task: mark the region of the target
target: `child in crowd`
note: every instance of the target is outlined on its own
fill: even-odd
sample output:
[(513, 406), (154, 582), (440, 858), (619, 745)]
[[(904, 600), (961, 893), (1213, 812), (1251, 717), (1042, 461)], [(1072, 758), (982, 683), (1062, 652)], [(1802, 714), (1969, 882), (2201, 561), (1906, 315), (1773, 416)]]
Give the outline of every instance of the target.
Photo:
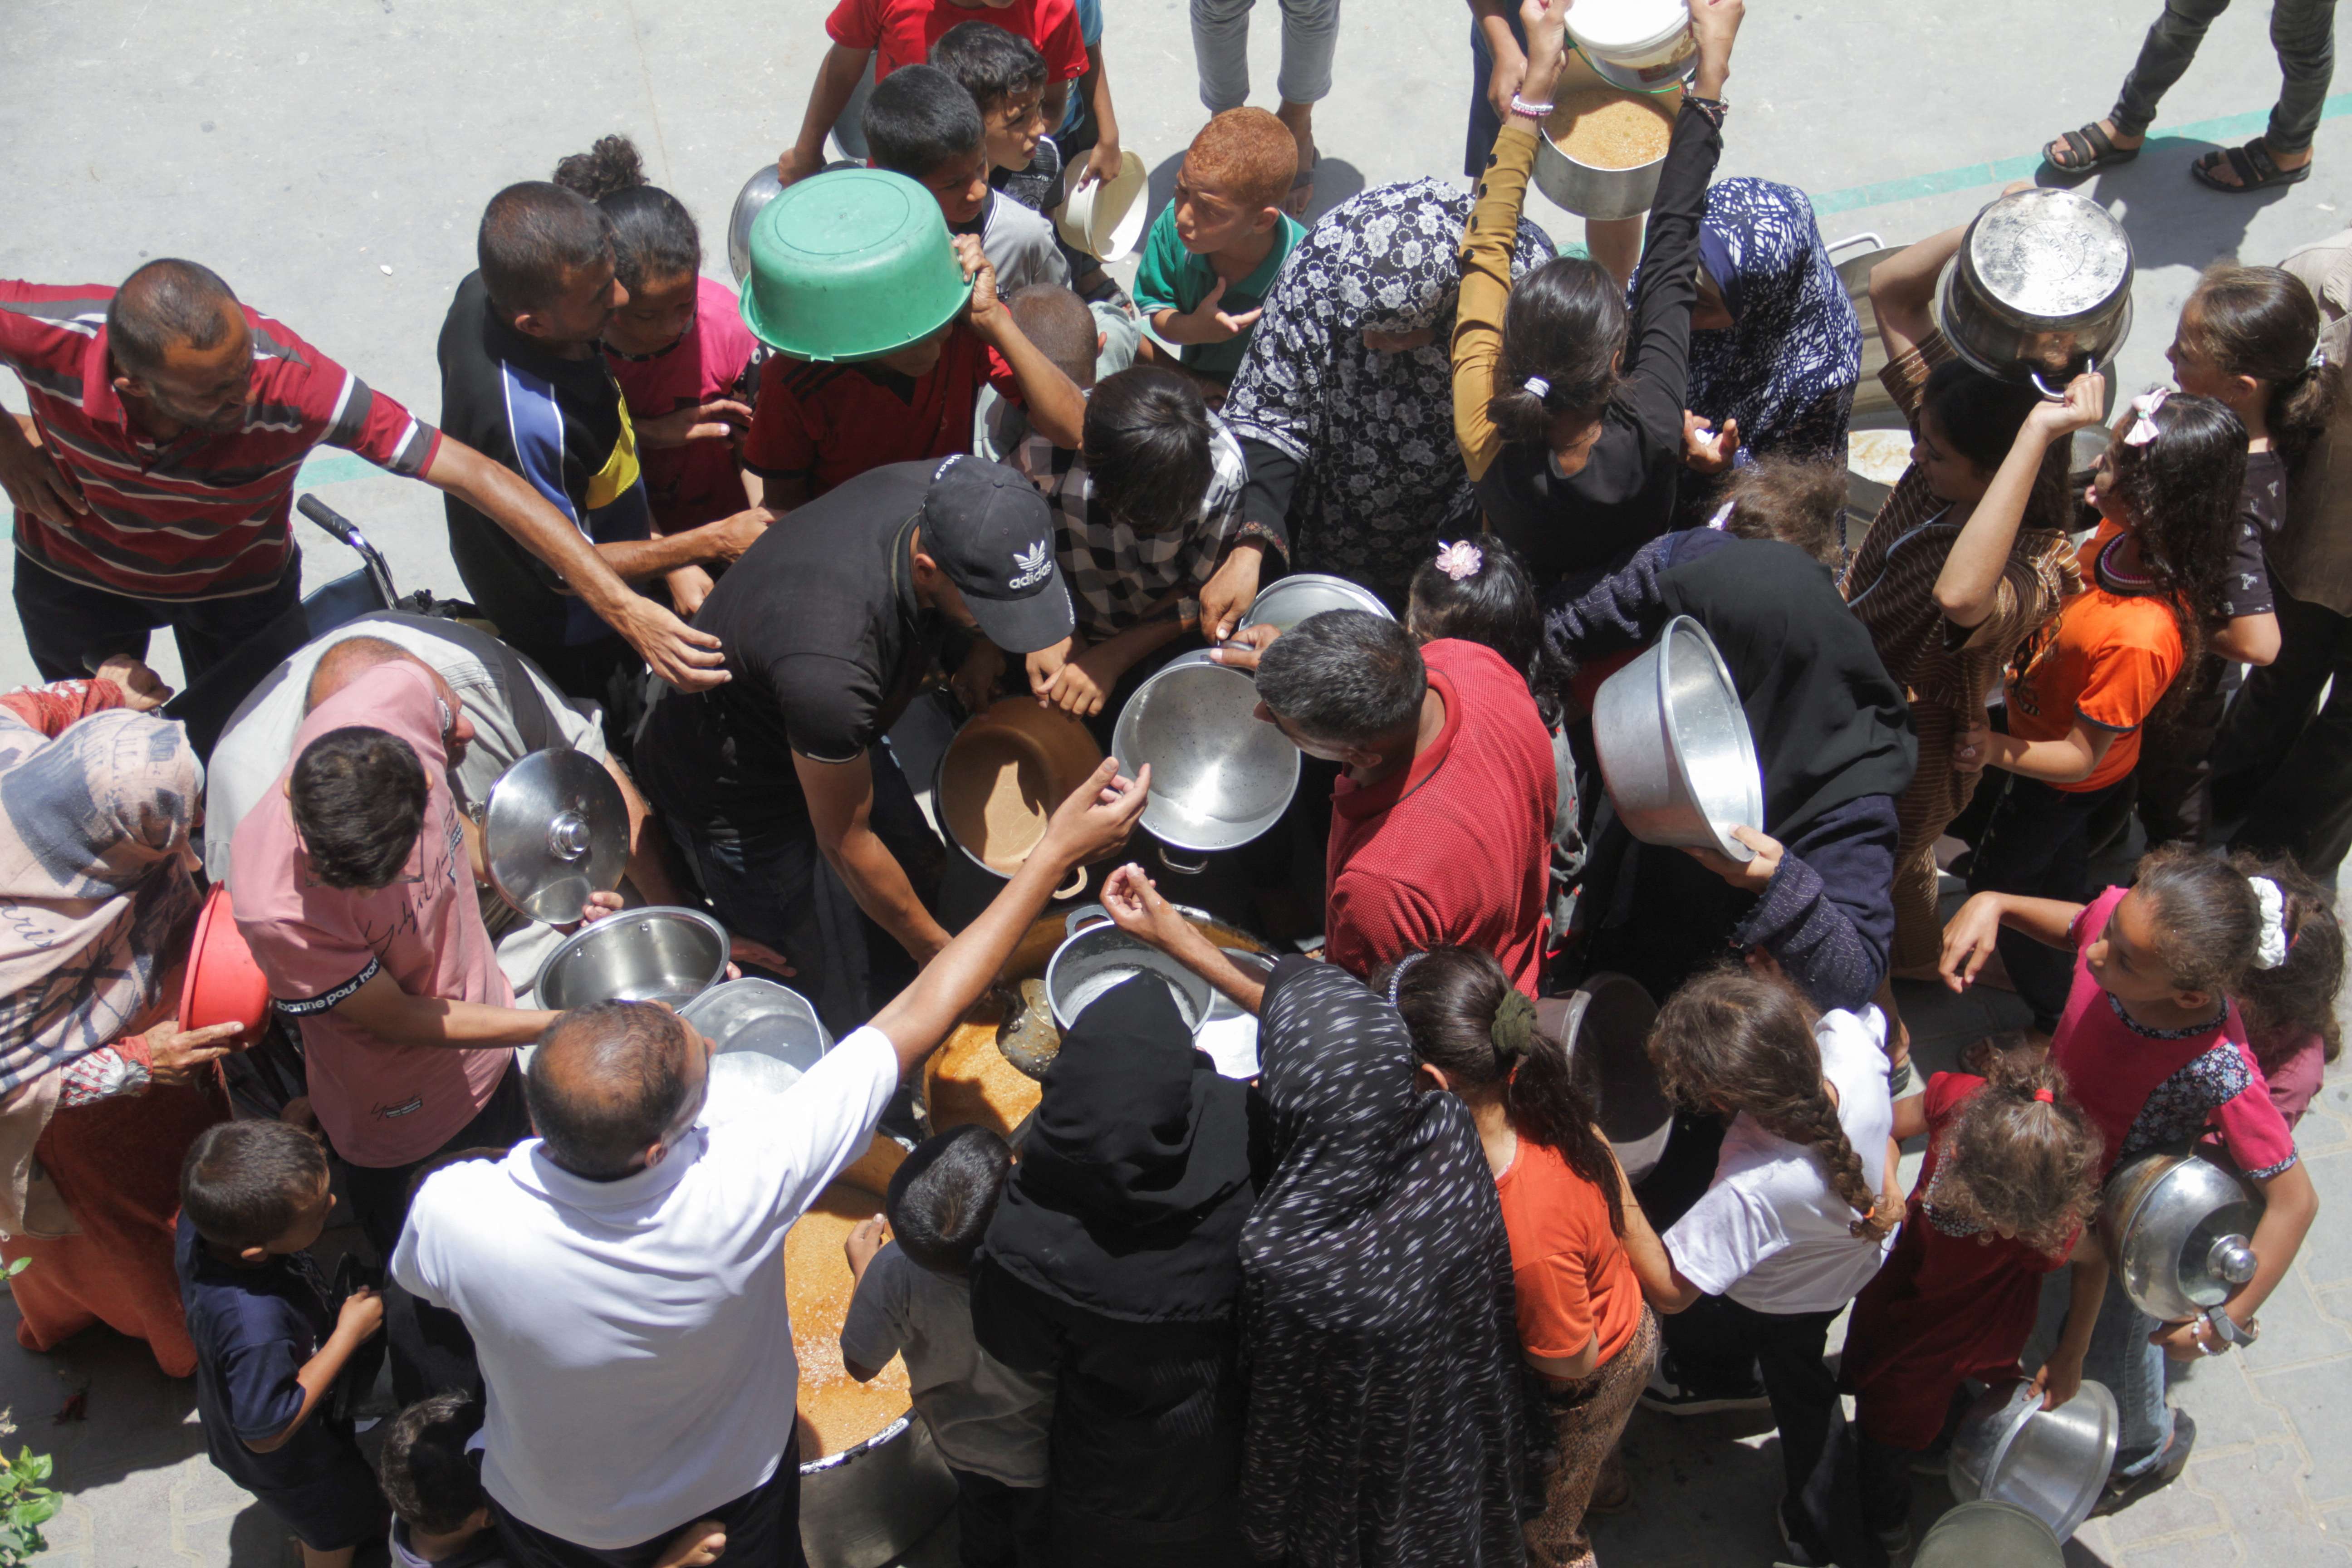
[(2289, 477), (2332, 413), (2339, 379), (2317, 373), (2311, 363), (2321, 326), (2318, 305), (2303, 281), (2281, 268), (2224, 263), (2209, 268), (2183, 307), (2168, 356), (2181, 392), (2214, 398), (2238, 416), (2248, 436), (2248, 453), (2221, 601), (2225, 621), (2210, 629), (2208, 655), (2192, 666), (2180, 703), (2167, 714), (2139, 763), (2136, 805), (2150, 842), (2206, 843), (2214, 818), (2207, 784), (2229, 696), (2224, 685), (2224, 660), (2266, 666), (2277, 657), (2283, 638), (2265, 550), (2285, 523)]
[(2268, 967), (2259, 963), (2244, 976), (2234, 994), (2256, 1065), (2261, 1068), (2272, 1100), (2292, 1131), (2322, 1086), (2326, 1066), (2339, 1058), (2343, 1041), (2335, 1005), (2345, 978), (2345, 944), (2332, 891), (2289, 859), (2265, 861), (2242, 852), (2231, 862), (2248, 877), (2261, 901), (2276, 901), (2283, 950)]
[(1123, 678), (1158, 650), (1217, 616), (1247, 608), (1224, 589), (1226, 563), (1241, 550), (1279, 549), (1279, 542), (1239, 516), (1245, 466), (1239, 445), (1188, 379), (1164, 367), (1138, 365), (1102, 380), (1088, 398), (1082, 447), (1074, 451), (1034, 435), (1017, 452), (1015, 464), (1043, 489), (1055, 510), (1060, 565), (1076, 608), (1078, 630), (1066, 647), (1029, 656), (1030, 685), (1039, 699), (1083, 718), (1100, 714)]
[[(2131, 889), (2111, 888), (2086, 905), (1998, 892), (1980, 893), (1965, 903), (1947, 928), (1941, 970), (1954, 991), (1972, 984), (2004, 931), (2076, 953), (2072, 982), (2050, 1057), (2103, 1139), (2102, 1182), (2116, 1163), (2214, 1129), (2229, 1156), (2263, 1194), (2266, 1206), (2252, 1239), (2257, 1270), (2224, 1307), (2177, 1324), (2160, 1325), (2133, 1307), (2112, 1276), (2086, 1360), (2086, 1374), (2113, 1390), (2121, 1408), (2122, 1432), (2105, 1510), (2124, 1506), (2179, 1476), (2194, 1441), (2194, 1422), (2167, 1407), (2162, 1358), (2219, 1354), (2251, 1339), (2254, 1315), (2284, 1275), (2317, 1211), (2317, 1196), (2248, 1046), (2240, 1015), (2227, 998), (2252, 969), (2276, 966), (2286, 952), (2284, 910), (2232, 866), (2175, 845), (2143, 857)], [(2067, 1308), (2065, 1287), (2046, 1280), (2036, 1341), (2047, 1349)]]
[(1049, 78), (1042, 100), (1047, 124), (1061, 121), (1073, 83), (1089, 69), (1087, 52), (1071, 0), (841, 0), (824, 24), (832, 45), (819, 68), (796, 142), (778, 157), (778, 175), (786, 185), (814, 174), (825, 165), (825, 141), (872, 66), (870, 80), (876, 87), (903, 67), (924, 62), (941, 37), (961, 23), (978, 21), (1015, 33), (1034, 45), (1047, 60)]
[(326, 1156), (317, 1139), (284, 1121), (238, 1121), (211, 1126), (191, 1145), (182, 1171), (176, 1258), (188, 1330), (197, 1352), (197, 1411), (214, 1464), (258, 1500), (299, 1540), (304, 1568), (348, 1568), (360, 1544), (382, 1538), (385, 1513), (374, 1476), (357, 1448), (351, 1422), (323, 1410), (349, 1361), (383, 1325), (383, 1305), (375, 1291), (362, 1288), (331, 1312), (327, 1285), (308, 1250), (320, 1237), (334, 1204)]
[(2044, 1275), (2073, 1261), (2063, 1337), (2034, 1379), (2049, 1408), (2067, 1402), (2078, 1388), (2109, 1268), (2088, 1227), (2097, 1206), (2104, 1147), (2096, 1129), (2066, 1095), (2063, 1077), (2044, 1055), (2013, 1037), (1981, 1043), (1977, 1072), (1937, 1073), (1920, 1096), (1896, 1103), (1893, 1128), (1898, 1140), (1924, 1136), (1929, 1141), (1895, 1251), (1856, 1300), (1841, 1363), (1841, 1381), (1856, 1397), (1864, 1519), (1894, 1561), (1908, 1562), (1911, 1462), (1935, 1445), (1964, 1381), (1995, 1383), (2023, 1376), (2018, 1361), (2035, 1325)]
[(1793, 545), (1834, 572), (1843, 565), (1843, 519), (1848, 490), (1847, 470), (1833, 463), (1767, 457), (1738, 468), (1725, 482), (1723, 502), (1709, 524), (1738, 538), (1777, 541)]
[(1622, 1510), (1633, 1495), (1615, 1446), (1657, 1359), (1659, 1324), (1643, 1300), (1645, 1284), (1663, 1290), (1665, 1279), (1641, 1280), (1623, 1238), (1636, 1231), (1648, 1241), (1643, 1254), (1654, 1262), (1659, 1249), (1611, 1151), (1595, 1128), (1592, 1103), (1578, 1087), (1564, 1046), (1538, 1026), (1538, 1005), (1520, 994), (1493, 953), (1459, 946), (1407, 955), (1375, 980), (1406, 1020), (1423, 1087), (1453, 1093), (1469, 1106), (1496, 1186), (1512, 1258), (1518, 1329), (1524, 1357), (1541, 1379), (1562, 1458), (1547, 1482), (1543, 1513), (1526, 1526), (1531, 1561), (1582, 1568), (1594, 1562), (1585, 1514)]
[[(1022, 405), (1034, 429), (1074, 446), (1080, 438), (1085, 404), (1077, 385), (1029, 342), (998, 296), (995, 276), (977, 238), (965, 235), (947, 237), (972, 289), (968, 308), (916, 343), (875, 359), (850, 363), (805, 362), (779, 353), (765, 361), (743, 461), (764, 480), (766, 504), (783, 512), (877, 466), (971, 451), (980, 389), (988, 385)], [(942, 78), (968, 117), (973, 114), (968, 98)], [(898, 77), (931, 68), (914, 66)]]
[(1146, 238), (1135, 278), (1133, 297), (1160, 341), (1179, 347), (1185, 368), (1223, 387), (1240, 368), (1260, 306), (1306, 229), (1282, 209), (1297, 166), (1297, 144), (1277, 117), (1261, 109), (1241, 108), (1217, 114), (1193, 139), (1178, 174), (1173, 198), (1154, 221)]
[[(380, 1462), (380, 1485), (394, 1511), (390, 1545), (392, 1568), (508, 1568), (510, 1560), (497, 1531), (491, 1501), (480, 1479), (478, 1448), (473, 1445), (485, 1417), (482, 1401), (473, 1394), (453, 1391), (437, 1394), (404, 1409), (389, 1426)], [(691, 1523), (668, 1543), (648, 1568), (707, 1568), (723, 1556), (726, 1532), (714, 1520)]]
[[(1037, 283), (1066, 284), (1068, 276), (1051, 224), (1033, 209), (1005, 198), (989, 184), (991, 139), (973, 93), (939, 67), (909, 67), (877, 89), (864, 113), (866, 136), (876, 166), (907, 175), (928, 189), (939, 203), (951, 234), (976, 236), (1007, 294)], [(1023, 47), (998, 28), (978, 28)]]
[[(702, 253), (697, 225), (681, 202), (646, 182), (641, 156), (628, 137), (612, 134), (558, 163), (553, 180), (596, 203), (613, 223), (616, 278), (629, 297), (604, 329), (604, 356), (623, 393), (636, 437), (655, 535), (668, 536), (715, 522), (726, 531), (717, 564), (733, 560), (759, 536), (771, 514), (757, 506), (760, 481), (742, 471), (735, 447), (751, 422), (759, 343), (742, 321), (733, 289), (700, 274)], [(665, 574), (677, 613), (690, 618), (712, 586), (711, 570), (704, 564), (688, 564)]]
[(844, 1243), (856, 1289), (840, 1336), (844, 1364), (853, 1378), (867, 1382), (897, 1354), (905, 1357), (913, 1403), (957, 1480), (961, 1562), (968, 1568), (1034, 1568), (1047, 1561), (1047, 1440), (1055, 1395), (1051, 1379), (1015, 1372), (986, 1353), (973, 1336), (969, 1274), (971, 1260), (998, 1207), (1013, 1157), (1005, 1142), (988, 1128), (966, 1124), (919, 1145), (891, 1178), (886, 1197), (887, 1229), (879, 1216), (859, 1225)]
[[(2210, 398), (2157, 391), (2136, 400), (2126, 429), (2102, 458), (2088, 495), (2103, 521), (2076, 556), (2083, 589), (2065, 602), (2057, 619), (2021, 647), (2006, 692), (2007, 732), (1975, 731), (1966, 740), (1988, 764), (2011, 773), (1979, 837), (1969, 878), (1970, 889), (2078, 901), (2087, 893), (2094, 819), (2127, 784), (2141, 750), (2141, 727), (2203, 648), (2207, 625), (2221, 620), (2232, 526), (2245, 461), (2244, 428), (2226, 407)], [(2010, 978), (2046, 1031), (2067, 1002), (2070, 968), (2065, 960), (2013, 935), (2000, 943)]]
[[(1822, 1361), (1828, 1326), (1877, 1271), (1891, 1247), (1902, 1207), (1890, 1191), (1895, 1162), (1881, 1019), (1874, 1010), (1818, 1014), (1778, 974), (1726, 967), (1697, 975), (1667, 1000), (1652, 1030), (1648, 1050), (1668, 1093), (1685, 1109), (1732, 1117), (1711, 1185), (1662, 1237), (1664, 1258), (1643, 1266), (1643, 1276), (1669, 1281), (1651, 1300), (1667, 1314), (1664, 1354), (1643, 1403), (1676, 1415), (1727, 1407), (1726, 1401), (1693, 1397), (1692, 1387), (1738, 1387), (1758, 1365), (1780, 1433), (1786, 1489), (1776, 1512), (1783, 1541), (1799, 1562), (1853, 1562), (1828, 1490), (1843, 1420), (1835, 1379)], [(1642, 1236), (1629, 1231), (1628, 1244), (1640, 1258)]]
[(990, 24), (966, 22), (949, 30), (930, 50), (929, 63), (951, 76), (972, 98), (982, 119), (989, 184), (1024, 208), (1041, 214), (1055, 204), (1062, 168), (1060, 151), (1047, 133), (1048, 122), (1042, 107), (1048, 74), (1045, 57), (1027, 40)]

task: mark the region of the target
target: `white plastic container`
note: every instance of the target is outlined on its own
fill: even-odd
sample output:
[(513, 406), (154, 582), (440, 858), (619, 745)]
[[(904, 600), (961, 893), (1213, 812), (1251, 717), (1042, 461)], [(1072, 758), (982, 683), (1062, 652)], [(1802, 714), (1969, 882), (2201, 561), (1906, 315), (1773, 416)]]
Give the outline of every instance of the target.
[(1637, 90), (1658, 89), (1677, 79), (1687, 79), (1696, 71), (1697, 49), (1685, 0), (1579, 0), (1568, 14), (1568, 32), (1598, 73), (1616, 86)]

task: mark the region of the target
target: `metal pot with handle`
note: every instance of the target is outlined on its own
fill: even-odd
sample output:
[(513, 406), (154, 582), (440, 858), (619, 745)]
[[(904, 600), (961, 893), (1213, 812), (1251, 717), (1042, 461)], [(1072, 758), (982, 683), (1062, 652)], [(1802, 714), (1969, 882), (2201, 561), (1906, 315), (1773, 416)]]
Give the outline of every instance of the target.
[[(1247, 844), (1272, 827), (1288, 807), (1301, 773), (1300, 752), (1278, 729), (1255, 718), (1256, 689), (1249, 674), (1214, 661), (1204, 649), (1174, 659), (1141, 684), (1120, 709), (1111, 751), (1131, 774), (1148, 763), (1152, 770), (1151, 792), (1140, 826), (1161, 843), (1161, 863), (1181, 875), (1205, 869), (1205, 855)], [(1170, 856), (1169, 850), (1190, 853), (1192, 860)]]
[(2112, 362), (2130, 331), (2135, 266), (2131, 245), (2121, 225), (2105, 208), (2074, 192), (2037, 187), (2002, 197), (1977, 215), (1934, 294), (1937, 323), (1959, 357), (1987, 375), (2034, 384), (2046, 397), (2060, 398), (2068, 377)]
[[(1010, 879), (1044, 837), (1052, 812), (1089, 777), (1102, 761), (1102, 752), (1083, 722), (1059, 710), (1042, 708), (1031, 697), (1004, 697), (966, 722), (940, 754), (931, 795), (938, 823), (947, 841), (973, 864), (999, 879)], [(1072, 898), (1085, 890), (1090, 872), (1081, 866), (1053, 897)]]
[(2225, 1303), (2253, 1279), (2257, 1263), (2250, 1242), (2266, 1205), (2258, 1190), (2219, 1155), (2202, 1145), (2145, 1153), (2122, 1163), (2108, 1179), (2098, 1216), (2100, 1237), (2126, 1294), (2137, 1309), (2164, 1322), (2183, 1322)]

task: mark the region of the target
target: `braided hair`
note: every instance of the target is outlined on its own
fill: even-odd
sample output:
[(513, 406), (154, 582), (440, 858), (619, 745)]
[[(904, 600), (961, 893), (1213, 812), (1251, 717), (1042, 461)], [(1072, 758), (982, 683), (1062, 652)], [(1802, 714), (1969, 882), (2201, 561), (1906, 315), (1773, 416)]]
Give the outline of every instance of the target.
[(1435, 1068), (1474, 1095), (1499, 1092), (1514, 1132), (1556, 1151), (1572, 1172), (1600, 1190), (1607, 1205), (1612, 1232), (1622, 1237), (1624, 1228), (1619, 1173), (1613, 1155), (1593, 1124), (1593, 1096), (1581, 1082), (1565, 1046), (1538, 1028), (1534, 1005), (1516, 988), (1492, 952), (1450, 945), (1406, 956), (1374, 978), (1375, 988), (1386, 990), (1406, 1021), (1416, 1059)]
[(1791, 984), (1734, 965), (1699, 973), (1667, 1000), (1654, 1026), (1647, 1047), (1666, 1093), (1690, 1110), (1744, 1113), (1769, 1133), (1813, 1152), (1828, 1175), (1833, 1190), (1858, 1215), (1849, 1226), (1851, 1235), (1876, 1242), (1891, 1232), (1901, 1213), (1889, 1205), (1885, 1213), (1859, 1157), (1847, 1138), (1826, 1084), (1814, 1027), (1818, 1016)]

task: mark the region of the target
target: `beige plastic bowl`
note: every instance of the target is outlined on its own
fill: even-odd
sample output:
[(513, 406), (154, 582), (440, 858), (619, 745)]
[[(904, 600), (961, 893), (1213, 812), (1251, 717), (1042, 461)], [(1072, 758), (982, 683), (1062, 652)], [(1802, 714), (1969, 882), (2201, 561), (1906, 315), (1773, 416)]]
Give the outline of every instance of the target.
[(1141, 239), (1147, 215), (1148, 174), (1143, 159), (1132, 149), (1123, 149), (1120, 167), (1114, 178), (1078, 189), (1071, 189), (1086, 161), (1076, 159), (1065, 173), (1065, 199), (1053, 216), (1064, 241), (1104, 262), (1116, 262), (1134, 253)]

